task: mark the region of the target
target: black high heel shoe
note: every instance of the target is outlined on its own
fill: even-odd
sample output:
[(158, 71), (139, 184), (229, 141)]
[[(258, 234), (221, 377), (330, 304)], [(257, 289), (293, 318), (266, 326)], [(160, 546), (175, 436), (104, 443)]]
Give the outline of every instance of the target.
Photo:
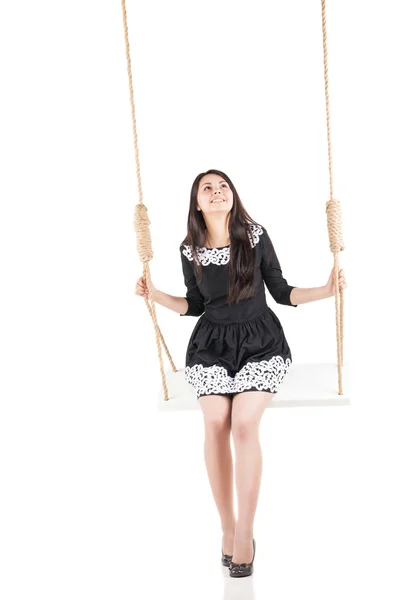
[(221, 549), (222, 553), (221, 561), (223, 565), (229, 567), (233, 555), (225, 554), (223, 553), (223, 549)]
[(255, 540), (253, 537), (253, 558), (251, 563), (234, 563), (232, 560), (229, 565), (230, 577), (243, 577), (247, 576), (252, 575), (253, 571), (253, 565), (255, 554)]

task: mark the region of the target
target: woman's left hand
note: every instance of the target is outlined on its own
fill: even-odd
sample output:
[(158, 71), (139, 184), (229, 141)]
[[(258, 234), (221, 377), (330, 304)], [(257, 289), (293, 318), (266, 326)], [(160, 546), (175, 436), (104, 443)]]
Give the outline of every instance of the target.
[[(335, 294), (335, 272), (334, 274), (335, 269), (333, 268), (332, 270), (326, 286), (328, 297), (334, 296)], [(339, 284), (339, 290), (344, 289), (347, 287), (346, 279), (345, 278), (344, 273), (344, 269), (340, 269), (339, 272), (338, 282)]]

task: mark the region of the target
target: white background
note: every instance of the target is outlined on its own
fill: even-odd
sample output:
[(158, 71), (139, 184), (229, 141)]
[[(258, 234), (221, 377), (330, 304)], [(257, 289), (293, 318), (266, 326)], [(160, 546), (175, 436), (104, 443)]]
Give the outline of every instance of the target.
[[(155, 407), (161, 384), (153, 327), (143, 300), (133, 294), (141, 269), (133, 226), (134, 207), (138, 201), (121, 6), (118, 1), (38, 2), (2, 3), (0, 15), (1, 105), (0, 115), (1, 225), (0, 594), (4, 600), (35, 598), (211, 598), (301, 598), (399, 598), (400, 586), (395, 570), (399, 562), (398, 422), (398, 346), (399, 68), (398, 5), (393, 1), (330, 0), (327, 5), (334, 195), (341, 200), (345, 249), (339, 257), (349, 283), (345, 295), (345, 360), (351, 360), (353, 386), (351, 407), (267, 410), (262, 420), (263, 478), (255, 524), (257, 547), (254, 576), (237, 582), (219, 565), (221, 532), (203, 461), (203, 424), (201, 412), (160, 414)], [(320, 2), (149, 1), (127, 2), (144, 202), (149, 210), (154, 256), (150, 266), (154, 285), (169, 294), (185, 295), (178, 247), (185, 235), (191, 183), (198, 173), (214, 167), (226, 172), (232, 179), (248, 212), (268, 229), (288, 283), (302, 288), (325, 285), (333, 265), (326, 225), (325, 204), (329, 196)], [(277, 305), (267, 294), (267, 300), (281, 320), (296, 362), (336, 361), (334, 298), (293, 308)], [(158, 320), (178, 369), (184, 365), (187, 341), (196, 322), (157, 305)]]

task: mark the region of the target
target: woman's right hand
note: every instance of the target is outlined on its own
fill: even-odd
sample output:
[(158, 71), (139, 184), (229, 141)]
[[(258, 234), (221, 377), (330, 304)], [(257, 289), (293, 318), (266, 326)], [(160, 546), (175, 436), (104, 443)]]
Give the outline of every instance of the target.
[[(142, 276), (137, 280), (136, 285), (135, 294), (146, 298), (149, 298), (149, 292), (147, 287), (145, 278)], [(151, 281), (151, 290), (153, 299), (156, 292), (157, 291), (155, 287)]]

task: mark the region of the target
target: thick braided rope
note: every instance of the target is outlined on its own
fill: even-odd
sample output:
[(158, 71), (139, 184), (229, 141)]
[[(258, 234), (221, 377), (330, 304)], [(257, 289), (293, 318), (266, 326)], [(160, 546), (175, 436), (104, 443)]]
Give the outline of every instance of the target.
[[(138, 253), (141, 260), (145, 265), (152, 259), (153, 254), (150, 231), (149, 226), (151, 222), (148, 216), (147, 208), (143, 203), (136, 205), (134, 219), (134, 228), (136, 232), (137, 246)], [(176, 372), (176, 368), (170, 353), (160, 329), (157, 324), (158, 334), (170, 363), (173, 371)], [(151, 286), (148, 285), (150, 277), (150, 270), (146, 269), (144, 272), (144, 276), (146, 279), (147, 287), (151, 293)], [(150, 305), (147, 298), (144, 299), (151, 316), (153, 315), (152, 307)], [(165, 399), (168, 400), (167, 393), (165, 394)]]
[(343, 346), (344, 299), (343, 290), (339, 290), (339, 285), (338, 281), (339, 273), (339, 252), (344, 250), (342, 234), (342, 225), (340, 201), (333, 199), (333, 184), (332, 153), (330, 115), (328, 66), (327, 34), (326, 27), (326, 11), (325, 0), (321, 0), (324, 61), (324, 70), (327, 132), (330, 188), (330, 199), (326, 204), (326, 208), (328, 231), (330, 248), (334, 255), (335, 295), (336, 321), (337, 355), (338, 377), (338, 391), (339, 395), (343, 395), (342, 386)]
[(136, 126), (136, 115), (135, 108), (131, 66), (130, 49), (125, 0), (121, 0), (122, 4), (123, 21), (127, 63), (133, 130), (136, 169), (139, 197), (139, 204), (135, 207), (134, 224), (134, 228), (136, 233), (137, 245), (139, 256), (143, 264), (143, 274), (149, 293), (149, 300), (145, 298), (146, 304), (153, 322), (156, 337), (156, 341), (164, 394), (164, 400), (168, 400), (168, 393), (161, 349), (162, 343), (170, 362), (173, 370), (177, 371), (158, 325), (151, 287), (151, 279), (149, 263), (153, 255), (150, 231), (149, 227), (150, 223), (147, 212), (147, 209), (143, 203), (143, 197), (140, 170), (138, 143), (138, 138)]

